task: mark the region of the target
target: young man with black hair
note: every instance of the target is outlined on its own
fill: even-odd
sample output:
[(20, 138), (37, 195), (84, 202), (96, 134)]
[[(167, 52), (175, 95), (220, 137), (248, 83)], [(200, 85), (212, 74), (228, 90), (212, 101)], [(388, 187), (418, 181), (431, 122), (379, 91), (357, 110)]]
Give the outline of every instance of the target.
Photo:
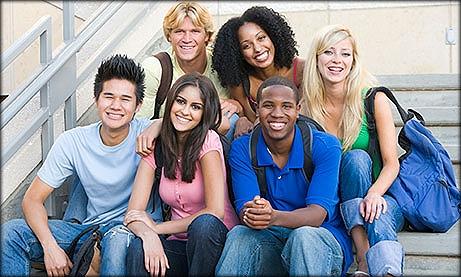
[[(45, 161), (25, 194), (22, 204), (25, 219), (14, 219), (2, 225), (1, 264), (0, 276), (26, 276), (30, 274), (30, 264), (34, 261), (44, 261), (48, 276), (68, 275), (72, 267), (72, 257), (68, 257), (66, 252), (72, 240), (83, 230), (90, 225), (99, 224), (103, 237), (101, 241), (101, 275), (124, 275), (127, 241), (113, 241), (117, 236), (110, 235), (114, 228), (119, 228), (126, 211), (140, 156), (136, 154), (136, 138), (151, 122), (146, 119), (132, 119), (140, 107), (144, 96), (144, 72), (141, 66), (125, 55), (115, 55), (101, 62), (94, 83), (94, 97), (100, 121), (87, 126), (74, 128), (61, 134), (53, 145)], [(44, 205), (46, 198), (71, 175), (77, 177), (88, 198), (86, 209), (86, 216), (80, 224), (61, 220), (49, 220)], [(76, 247), (81, 246), (84, 237)]]

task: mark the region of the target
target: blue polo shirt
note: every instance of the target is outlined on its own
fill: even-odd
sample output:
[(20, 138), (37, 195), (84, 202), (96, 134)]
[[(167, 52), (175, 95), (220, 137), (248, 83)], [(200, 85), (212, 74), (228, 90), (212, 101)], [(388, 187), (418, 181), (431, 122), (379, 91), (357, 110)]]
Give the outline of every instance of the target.
[[(306, 207), (311, 204), (318, 204), (327, 211), (327, 217), (321, 226), (330, 231), (341, 245), (344, 257), (343, 268), (343, 275), (352, 262), (352, 251), (351, 242), (342, 221), (339, 211), (338, 182), (341, 153), (341, 145), (337, 138), (324, 132), (313, 130), (312, 135), (312, 162), (315, 168), (310, 185), (303, 173), (304, 157), (302, 136), (300, 129), (296, 126), (292, 148), (286, 165), (280, 169), (274, 162), (267, 146), (261, 133), (258, 139), (257, 148), (258, 166), (265, 166), (266, 173), (267, 191), (266, 198), (275, 210), (288, 211)], [(235, 197), (235, 206), (239, 214), (243, 207), (244, 203), (251, 200), (260, 193), (256, 175), (251, 165), (250, 152), (250, 135), (245, 135), (233, 141), (229, 154), (229, 163), (231, 167), (233, 190)]]

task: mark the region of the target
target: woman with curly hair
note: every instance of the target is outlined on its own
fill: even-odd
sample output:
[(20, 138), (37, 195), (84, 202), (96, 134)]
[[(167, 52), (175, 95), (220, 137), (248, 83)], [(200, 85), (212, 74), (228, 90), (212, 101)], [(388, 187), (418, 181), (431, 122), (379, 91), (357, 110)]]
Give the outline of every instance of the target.
[(294, 34), (284, 17), (272, 9), (264, 6), (254, 6), (244, 12), (242, 16), (229, 19), (220, 29), (217, 34), (213, 50), (212, 67), (217, 73), (222, 86), (229, 89), (232, 98), (237, 100), (242, 105), (245, 115), (238, 120), (234, 136), (236, 137), (251, 130), (257, 117), (255, 112), (256, 102), (256, 93), (259, 86), (262, 82), (270, 77), (277, 75), (285, 77), (293, 81), (299, 87), (302, 81), (304, 61), (298, 57), (297, 44), (294, 38)]

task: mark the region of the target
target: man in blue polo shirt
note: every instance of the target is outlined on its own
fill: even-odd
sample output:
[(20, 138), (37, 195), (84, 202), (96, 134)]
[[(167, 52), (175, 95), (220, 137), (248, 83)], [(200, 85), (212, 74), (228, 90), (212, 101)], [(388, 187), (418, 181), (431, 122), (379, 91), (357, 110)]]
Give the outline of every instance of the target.
[(284, 275), (311, 276), (344, 275), (352, 261), (351, 243), (344, 227), (339, 213), (338, 196), (338, 179), (341, 150), (340, 142), (334, 137), (324, 132), (312, 130), (312, 162), (315, 167), (310, 184), (303, 173), (304, 156), (303, 139), (299, 128), (296, 124), (300, 108), (300, 93), (292, 82), (282, 77), (275, 76), (264, 81), (258, 89), (257, 98), (258, 107), (257, 112), (261, 126), (261, 132), (258, 139), (256, 150), (258, 166), (265, 166), (267, 191), (266, 199), (261, 197), (256, 174), (251, 165), (249, 135), (242, 136), (234, 141), (229, 154), (236, 208), (243, 225), (236, 226), (229, 232), (222, 256), (216, 268), (216, 274), (226, 276)]

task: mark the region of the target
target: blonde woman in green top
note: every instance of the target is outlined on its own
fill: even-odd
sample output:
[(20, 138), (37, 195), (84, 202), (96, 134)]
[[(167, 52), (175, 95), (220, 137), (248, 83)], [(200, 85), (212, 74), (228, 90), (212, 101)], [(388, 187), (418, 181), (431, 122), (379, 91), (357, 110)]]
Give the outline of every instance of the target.
[(318, 31), (313, 38), (304, 69), (304, 76), (302, 86), (304, 95), (302, 112), (320, 123), (328, 133), (332, 134), (341, 140), (343, 152), (339, 179), (340, 195), (342, 203), (340, 207), (344, 223), (354, 242), (358, 267), (355, 276), (365, 276), (402, 275), (404, 254), (402, 246), (397, 241), (397, 232), (403, 228), (404, 220), (401, 210), (396, 201), (386, 193), (399, 172), (396, 135), (391, 109), (384, 93), (377, 93), (375, 100), (375, 117), (382, 162), (381, 168), (371, 161), (380, 157), (370, 157), (367, 152), (369, 137), (364, 109), (364, 96), (367, 88), (377, 84), (376, 79), (362, 67), (355, 39), (348, 27), (340, 25), (329, 25)]

